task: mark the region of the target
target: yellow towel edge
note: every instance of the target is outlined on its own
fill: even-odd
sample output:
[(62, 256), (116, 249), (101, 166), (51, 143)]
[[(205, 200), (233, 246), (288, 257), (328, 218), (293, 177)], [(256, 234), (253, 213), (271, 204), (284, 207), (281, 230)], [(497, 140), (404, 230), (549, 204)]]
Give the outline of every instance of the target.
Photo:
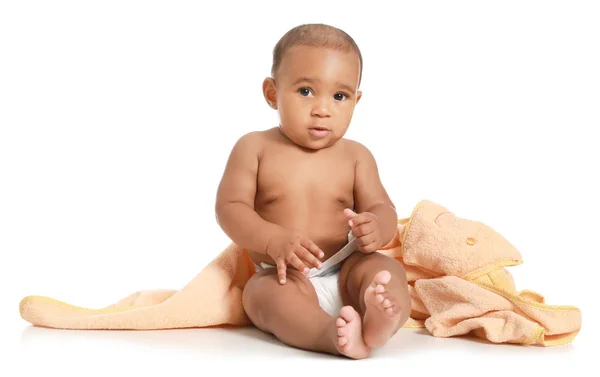
[(414, 208), (409, 218), (407, 219), (402, 219), (398, 220), (398, 223), (403, 222), (401, 223), (406, 223), (406, 225), (403, 233), (401, 242), (400, 247), (400, 255), (404, 256), (404, 249), (406, 238), (408, 234), (412, 224), (415, 214), (426, 201), (427, 200), (420, 200)]
[(491, 285), (480, 282), (472, 282), (478, 285), (485, 289), (492, 291), (500, 295), (513, 302), (516, 302), (524, 304), (540, 309), (548, 311), (558, 311), (577, 312), (581, 312), (580, 308), (570, 305), (550, 305), (528, 300), (521, 297), (505, 290)]
[(545, 340), (543, 336), (542, 337), (541, 345), (548, 347), (562, 345), (567, 344), (572, 342), (578, 334), (580, 330), (577, 330), (564, 337), (556, 338), (558, 339), (549, 340)]
[(523, 260), (517, 260), (510, 258), (504, 258), (496, 261), (489, 265), (487, 265), (476, 270), (468, 273), (467, 275), (460, 276), (462, 279), (470, 281), (475, 279), (481, 276), (489, 273), (497, 269), (511, 266), (515, 266), (523, 264)]

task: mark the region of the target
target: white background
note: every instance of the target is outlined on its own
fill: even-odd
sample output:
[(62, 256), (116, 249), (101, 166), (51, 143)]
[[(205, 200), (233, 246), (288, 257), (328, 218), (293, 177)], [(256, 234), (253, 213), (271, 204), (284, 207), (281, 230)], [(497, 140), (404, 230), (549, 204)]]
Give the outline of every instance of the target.
[[(457, 373), (473, 368), (483, 374), (517, 373), (526, 369), (545, 374), (579, 370), (590, 358), (593, 338), (597, 336), (597, 301), (599, 201), (600, 51), (600, 10), (596, 1), (485, 1), (353, 2), (239, 2), (75, 1), (2, 1), (0, 7), (0, 170), (1, 336), (9, 366), (14, 362), (22, 376), (52, 370), (69, 375), (120, 370), (166, 374), (168, 370), (198, 375), (210, 364), (245, 369), (249, 364), (226, 364), (222, 358), (232, 354), (273, 373), (275, 361), (302, 374), (330, 372), (395, 365), (406, 370)], [(260, 84), (270, 72), (272, 47), (287, 30), (301, 23), (324, 22), (345, 30), (356, 40), (364, 56), (363, 93), (347, 136), (365, 144), (376, 155), (381, 175), (401, 217), (407, 217), (420, 199), (435, 200), (460, 216), (484, 222), (500, 232), (522, 252), (525, 264), (510, 269), (519, 288), (540, 291), (550, 304), (576, 305), (583, 310), (584, 327), (572, 345), (550, 348), (530, 348), (488, 344), (459, 339), (438, 339), (409, 330), (399, 333), (379, 356), (359, 363), (345, 363), (286, 348), (254, 331), (199, 330), (142, 333), (70, 332), (32, 328), (18, 316), (18, 303), (27, 294), (45, 295), (86, 307), (99, 308), (142, 288), (181, 288), (230, 242), (215, 222), (213, 209), (217, 186), (232, 145), (245, 132), (277, 126), (277, 115), (264, 101)]]

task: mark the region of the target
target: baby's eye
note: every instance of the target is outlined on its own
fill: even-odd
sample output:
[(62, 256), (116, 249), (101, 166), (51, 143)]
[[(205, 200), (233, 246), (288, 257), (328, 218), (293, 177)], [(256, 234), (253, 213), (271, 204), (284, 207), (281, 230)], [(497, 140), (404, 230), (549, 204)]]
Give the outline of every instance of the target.
[[(346, 94), (342, 93), (337, 93), (334, 97), (338, 100), (342, 101), (344, 96), (345, 97), (348, 98), (348, 96)], [(342, 98), (339, 97), (341, 96)]]
[(298, 90), (301, 95), (306, 96), (310, 93), (310, 89), (306, 88), (301, 88)]

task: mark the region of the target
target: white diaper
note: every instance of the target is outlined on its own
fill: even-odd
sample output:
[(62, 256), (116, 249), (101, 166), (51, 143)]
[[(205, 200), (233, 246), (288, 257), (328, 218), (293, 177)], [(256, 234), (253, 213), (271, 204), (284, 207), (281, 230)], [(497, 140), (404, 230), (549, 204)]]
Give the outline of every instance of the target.
[[(306, 276), (312, 284), (316, 291), (320, 307), (331, 316), (337, 316), (343, 305), (343, 303), (338, 286), (341, 263), (357, 249), (355, 238), (350, 232), (348, 238), (348, 243), (339, 251), (326, 261), (320, 269), (312, 268)], [(262, 270), (270, 268), (275, 268), (275, 266), (265, 263), (261, 263), (260, 266), (256, 266), (256, 271)]]

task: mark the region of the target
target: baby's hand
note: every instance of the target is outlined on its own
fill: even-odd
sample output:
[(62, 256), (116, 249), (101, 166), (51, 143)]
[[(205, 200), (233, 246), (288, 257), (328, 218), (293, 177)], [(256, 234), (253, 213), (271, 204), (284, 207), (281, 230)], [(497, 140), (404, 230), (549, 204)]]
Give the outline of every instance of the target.
[(353, 234), (356, 238), (360, 250), (364, 253), (371, 253), (377, 250), (381, 242), (381, 232), (378, 217), (372, 213), (366, 212), (358, 214), (349, 209), (345, 209), (344, 213), (349, 220), (349, 225)]
[(278, 234), (269, 241), (267, 246), (266, 253), (276, 262), (277, 266), (278, 277), (281, 284), (285, 284), (287, 265), (290, 264), (306, 275), (310, 270), (305, 263), (306, 262), (315, 267), (319, 268), (323, 265), (318, 258), (323, 258), (324, 252), (311, 240), (298, 232), (285, 230)]

